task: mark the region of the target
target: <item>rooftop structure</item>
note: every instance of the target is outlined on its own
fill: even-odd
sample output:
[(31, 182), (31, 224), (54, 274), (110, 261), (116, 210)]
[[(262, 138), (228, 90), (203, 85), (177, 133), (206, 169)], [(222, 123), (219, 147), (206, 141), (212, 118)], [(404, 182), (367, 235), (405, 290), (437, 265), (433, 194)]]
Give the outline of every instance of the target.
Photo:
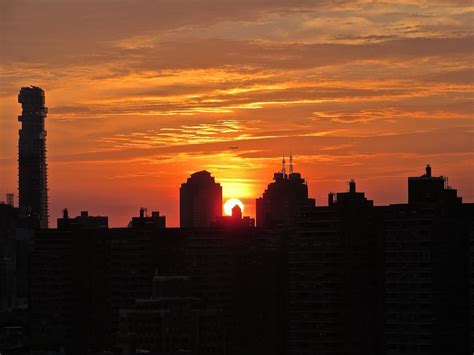
[(436, 177), (432, 175), (432, 167), (428, 164), (425, 169), (425, 174), (419, 177), (408, 177), (408, 200), (409, 204), (413, 205), (441, 203), (447, 202), (456, 204), (462, 202), (461, 198), (457, 196), (457, 190), (451, 189), (448, 185), (448, 179), (443, 176)]
[(57, 219), (57, 223), (58, 229), (69, 229), (73, 228), (78, 229), (95, 229), (108, 228), (108, 216), (90, 216), (88, 211), (81, 211), (80, 215), (71, 219), (67, 209), (63, 209), (63, 217)]
[(140, 208), (140, 212), (139, 217), (133, 217), (128, 226), (130, 228), (144, 228), (148, 229), (161, 228), (166, 228), (166, 216), (160, 216), (160, 211), (152, 211), (151, 216), (147, 215), (147, 208)]

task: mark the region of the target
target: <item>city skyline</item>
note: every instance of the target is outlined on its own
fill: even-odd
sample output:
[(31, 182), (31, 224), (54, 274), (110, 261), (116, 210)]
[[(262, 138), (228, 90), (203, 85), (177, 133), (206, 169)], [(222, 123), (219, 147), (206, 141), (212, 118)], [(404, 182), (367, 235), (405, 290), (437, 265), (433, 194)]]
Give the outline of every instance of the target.
[(474, 355), (474, 2), (463, 0), (0, 0), (0, 355), (434, 355)]
[[(362, 191), (379, 206), (407, 201), (405, 177), (418, 175), (421, 167), (428, 163), (448, 177), (467, 203), (474, 201), (473, 173), (472, 70), (472, 5), (466, 1), (381, 1), (241, 1), (197, 1), (185, 6), (181, 1), (77, 1), (47, 0), (40, 5), (32, 1), (1, 3), (2, 19), (0, 118), (0, 195), (10, 192), (17, 194), (18, 89), (32, 84), (46, 90), (50, 216), (53, 222), (65, 206), (75, 215), (84, 209), (110, 217), (110, 226), (124, 226), (139, 207), (146, 206), (167, 216), (170, 227), (179, 225), (179, 186), (191, 173), (205, 169), (211, 172), (223, 187), (224, 199), (237, 198), (244, 202), (247, 216), (255, 217), (255, 202), (279, 167), (280, 156), (294, 152), (296, 169), (307, 179), (310, 197), (325, 205), (328, 191), (345, 191), (347, 181), (354, 178)], [(23, 24), (41, 22), (41, 36), (31, 36), (31, 28)]]
[[(245, 208), (248, 209), (250, 216), (254, 218), (257, 216), (256, 206), (257, 202), (266, 191), (265, 188), (266, 184), (260, 192), (256, 192), (258, 196), (245, 195), (247, 198), (240, 197), (237, 192), (233, 191), (234, 194), (226, 194), (223, 186), (222, 193), (223, 198), (222, 203), (222, 215), (231, 215), (225, 213), (224, 206), (227, 201), (236, 199), (240, 201), (244, 201)], [(294, 168), (294, 155), (290, 152), (286, 157), (284, 153), (282, 157), (281, 156), (280, 169), (274, 169), (274, 175), (282, 174), (289, 177), (294, 172), (298, 175), (298, 179), (302, 178), (299, 170)], [(324, 206), (328, 205), (328, 194), (333, 194), (337, 191), (341, 192), (346, 191), (350, 191), (350, 184), (354, 183), (355, 179), (346, 179), (343, 184), (340, 190), (335, 190), (319, 192), (318, 195), (324, 197), (317, 200), (317, 206)], [(52, 221), (64, 214), (64, 208), (78, 214), (83, 212), (85, 208), (78, 206), (73, 207), (72, 209), (68, 206), (63, 206), (60, 210), (60, 214), (53, 216)], [(408, 202), (409, 198), (408, 183), (407, 179), (407, 185), (404, 192), (405, 195), (403, 200), (399, 201), (390, 201), (383, 204), (379, 204), (379, 206)], [(112, 227), (122, 227), (127, 225), (133, 213), (128, 216), (121, 216), (120, 222), (116, 222), (111, 224)], [(171, 223), (168, 224), (168, 227), (177, 227), (180, 225), (179, 220), (179, 210), (177, 220), (176, 222), (171, 214)], [(443, 185), (451, 187), (448, 183), (448, 176), (439, 175)], [(106, 215), (109, 219), (109, 213), (105, 210), (98, 212), (92, 208), (94, 214), (101, 215)], [(307, 183), (308, 179), (303, 179), (302, 181), (309, 191), (310, 187)], [(167, 211), (167, 208), (161, 209), (155, 205), (150, 207), (158, 209), (163, 212), (163, 210)], [(128, 209), (136, 211), (137, 206), (128, 206)], [(431, 165), (427, 163), (426, 168), (431, 172)], [(467, 203), (472, 202), (465, 199), (461, 192), (462, 199)], [(198, 173), (211, 173), (206, 170), (202, 170)], [(216, 176), (216, 182), (220, 185), (225, 185), (220, 183), (219, 179)], [(193, 172), (188, 175), (193, 176), (199, 172)], [(14, 199), (13, 205), (15, 206), (19, 205)], [(336, 179), (341, 187), (341, 179)], [(32, 86), (32, 88), (42, 90), (36, 86)], [(179, 208), (179, 197), (176, 202)], [(266, 182), (271, 184), (271, 178)], [(25, 87), (20, 90), (29, 89), (28, 87)], [(413, 175), (416, 175), (420, 171), (418, 166), (418, 172)], [(186, 180), (183, 180), (182, 184), (178, 185), (183, 185)], [(7, 192), (7, 196), (13, 193)], [(307, 197), (313, 197), (310, 193)], [(228, 147), (232, 149), (239, 147)], [(456, 186), (456, 191), (460, 191), (459, 190)], [(44, 100), (44, 92), (43, 94), (43, 102)], [(362, 189), (362, 191), (367, 192), (367, 191)], [(111, 218), (114, 218), (113, 213)], [(189, 182), (189, 176), (187, 178)], [(406, 179), (409, 176), (405, 176)]]

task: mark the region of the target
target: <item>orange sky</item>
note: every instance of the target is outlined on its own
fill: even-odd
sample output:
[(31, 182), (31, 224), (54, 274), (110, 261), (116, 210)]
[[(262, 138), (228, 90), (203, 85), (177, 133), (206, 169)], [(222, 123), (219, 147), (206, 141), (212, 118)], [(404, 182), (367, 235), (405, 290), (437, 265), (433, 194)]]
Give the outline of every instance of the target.
[(44, 88), (49, 112), (47, 120), (51, 226), (65, 206), (74, 215), (84, 208), (95, 214), (109, 215), (112, 226), (124, 226), (141, 206), (166, 214), (169, 226), (177, 226), (179, 186), (194, 171), (208, 169), (224, 187), (224, 197), (239, 197), (246, 205), (246, 212), (254, 215), (254, 199), (260, 196), (280, 164), (281, 154), (294, 152), (296, 169), (308, 180), (310, 195), (325, 205), (328, 191), (345, 191), (347, 179), (353, 178), (376, 204), (406, 202), (406, 177), (422, 174), (425, 163), (431, 163), (435, 175), (446, 175), (465, 201), (474, 202), (473, 47), (474, 8), (471, 1), (406, 1), (212, 0), (202, 1), (160, 0), (21, 0), (0, 2), (0, 194), (17, 190), (18, 91), (21, 86), (34, 85)]

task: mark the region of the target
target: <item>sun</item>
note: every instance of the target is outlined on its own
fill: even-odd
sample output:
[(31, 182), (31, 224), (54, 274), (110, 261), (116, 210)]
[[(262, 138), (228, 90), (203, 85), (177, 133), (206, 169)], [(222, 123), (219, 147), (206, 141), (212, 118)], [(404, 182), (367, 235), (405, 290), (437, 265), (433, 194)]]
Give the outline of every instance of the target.
[(226, 201), (224, 205), (224, 211), (226, 215), (231, 216), (232, 214), (232, 208), (236, 205), (238, 205), (243, 213), (244, 209), (244, 206), (242, 202), (240, 200), (236, 199), (233, 198)]

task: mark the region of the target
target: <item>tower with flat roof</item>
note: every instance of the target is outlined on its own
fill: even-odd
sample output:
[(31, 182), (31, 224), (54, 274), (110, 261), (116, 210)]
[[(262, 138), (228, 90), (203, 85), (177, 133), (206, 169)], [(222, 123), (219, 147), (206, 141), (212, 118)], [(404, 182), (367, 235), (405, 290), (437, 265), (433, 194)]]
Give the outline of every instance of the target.
[(430, 205), (444, 203), (458, 204), (462, 203), (462, 199), (457, 196), (457, 190), (451, 188), (448, 184), (447, 177), (441, 176), (432, 176), (432, 167), (428, 164), (425, 169), (425, 173), (419, 177), (408, 177), (408, 203), (411, 205)]
[(46, 149), (46, 140), (45, 119), (47, 115), (47, 109), (45, 106), (45, 98), (44, 91), (38, 87), (33, 86), (29, 87), (22, 87), (18, 97), (18, 101), (22, 106), (22, 114), (17, 118), (21, 123), (21, 128), (19, 132), (19, 208), (38, 219), (40, 228), (48, 228), (48, 199), (47, 176)]

